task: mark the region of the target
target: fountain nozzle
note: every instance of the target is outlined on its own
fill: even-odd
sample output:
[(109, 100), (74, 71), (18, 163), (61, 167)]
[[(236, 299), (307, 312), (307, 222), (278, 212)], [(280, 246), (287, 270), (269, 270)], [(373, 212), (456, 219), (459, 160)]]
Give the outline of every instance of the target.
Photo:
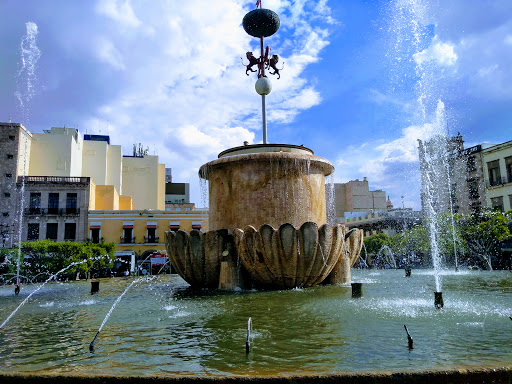
[(442, 295), (442, 292), (434, 292), (434, 304), (436, 308), (437, 309), (441, 309), (444, 307), (444, 303)]
[(361, 298), (363, 295), (362, 287), (362, 283), (351, 283), (352, 291), (352, 297), (355, 298)]
[(15, 295), (19, 295), (20, 291), (20, 286), (21, 285), (17, 284), (14, 291)]
[(404, 323), (404, 327), (407, 334), (408, 342), (408, 347), (409, 349), (413, 349), (413, 340), (410, 334), (406, 325)]

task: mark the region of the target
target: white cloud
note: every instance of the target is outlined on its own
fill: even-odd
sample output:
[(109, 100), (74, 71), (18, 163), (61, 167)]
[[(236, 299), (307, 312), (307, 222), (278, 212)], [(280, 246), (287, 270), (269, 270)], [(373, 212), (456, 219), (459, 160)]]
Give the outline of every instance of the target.
[(96, 4), (95, 10), (100, 14), (102, 14), (116, 21), (122, 25), (126, 27), (137, 27), (141, 25), (141, 21), (137, 17), (134, 12), (129, 0), (99, 0)]
[(125, 68), (122, 55), (118, 49), (114, 45), (111, 41), (104, 38), (100, 38), (97, 42), (96, 47), (96, 54), (99, 59), (104, 62), (109, 64), (116, 69), (120, 70), (124, 70)]
[[(247, 76), (240, 60), (247, 50), (255, 51), (259, 42), (246, 34), (240, 23), (247, 10), (247, 1), (219, 0), (212, 2), (193, 0), (182, 2), (160, 2), (146, 8), (143, 3), (101, 0), (96, 10), (126, 26), (137, 27), (141, 21), (152, 28), (154, 34), (125, 33), (98, 39), (97, 56), (117, 69), (124, 69), (123, 83), (117, 97), (101, 105), (87, 121), (108, 121), (114, 144), (120, 144), (129, 151), (133, 143), (140, 143), (151, 148), (159, 148), (160, 161), (173, 168), (175, 175), (188, 175), (195, 179), (200, 165), (215, 158), (219, 152), (230, 147), (242, 145), (244, 141), (259, 142), (261, 135), (261, 100), (254, 90), (255, 76)], [(325, 3), (317, 7), (301, 2), (269, 0), (264, 5), (285, 16), (280, 20), (283, 30), (269, 41), (273, 52), (280, 55), (279, 69), (284, 65), (280, 79), (271, 76), (274, 91), (266, 98), (269, 124), (281, 122), (291, 123), (298, 113), (320, 103), (322, 95), (302, 76), (306, 67), (320, 59), (320, 53), (329, 43), (329, 32), (319, 24), (326, 23), (329, 10)], [(289, 33), (299, 28), (301, 33)], [(286, 40), (284, 36), (290, 36), (293, 40)]]
[(439, 41), (437, 37), (435, 37), (432, 42), (430, 46), (424, 50), (413, 55), (415, 61), (419, 66), (427, 62), (433, 62), (441, 66), (453, 66), (457, 61), (458, 57), (454, 50), (454, 45), (446, 43)]

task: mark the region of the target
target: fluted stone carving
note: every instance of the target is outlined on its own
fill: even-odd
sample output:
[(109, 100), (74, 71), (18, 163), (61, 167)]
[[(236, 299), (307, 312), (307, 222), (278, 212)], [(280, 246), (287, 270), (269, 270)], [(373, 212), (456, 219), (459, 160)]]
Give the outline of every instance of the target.
[[(319, 228), (315, 222), (306, 222), (298, 230), (288, 223), (282, 224), (278, 230), (267, 224), (260, 227), (259, 231), (251, 225), (242, 230), (237, 228), (231, 235), (226, 229), (203, 233), (193, 229), (190, 234), (182, 230), (165, 233), (167, 251), (172, 264), (182, 278), (195, 288), (225, 288), (238, 279), (238, 259), (248, 277), (255, 286), (268, 289), (284, 289), (315, 286), (325, 280), (333, 284), (350, 282), (350, 269), (357, 259), (362, 246), (363, 231), (355, 229), (348, 231), (346, 227), (340, 224), (333, 226), (325, 224)], [(224, 262), (225, 271), (221, 274), (221, 262)], [(219, 281), (219, 275), (224, 275), (223, 281)]]
[(248, 226), (243, 230), (235, 229), (234, 234), (235, 242), (239, 257), (243, 265), (257, 285), (265, 288), (282, 289), (313, 286), (323, 281), (331, 271), (342, 253), (344, 241), (344, 226), (340, 225), (333, 226), (324, 225), (319, 228), (316, 223), (306, 222), (298, 230), (288, 223), (281, 225), (277, 230), (268, 225), (263, 225), (258, 232), (253, 226)]
[(193, 230), (189, 233), (182, 230), (165, 232), (165, 241), (167, 252), (172, 264), (180, 276), (191, 285), (194, 287), (217, 288), (219, 283), (220, 267), (223, 252), (232, 248), (233, 239), (226, 229), (222, 229), (203, 233), (198, 230)]
[(344, 246), (341, 254), (331, 273), (327, 282), (331, 284), (345, 284), (351, 282), (351, 268), (357, 260), (360, 254), (363, 244), (363, 238), (364, 234), (362, 230), (356, 229), (347, 230), (344, 226)]

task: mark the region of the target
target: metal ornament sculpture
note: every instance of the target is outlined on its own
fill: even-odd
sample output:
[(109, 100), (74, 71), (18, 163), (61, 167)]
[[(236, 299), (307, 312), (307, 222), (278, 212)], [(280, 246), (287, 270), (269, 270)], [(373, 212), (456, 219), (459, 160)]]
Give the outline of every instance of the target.
[[(277, 32), (280, 26), (280, 21), (278, 15), (271, 10), (262, 8), (261, 0), (257, 0), (256, 8), (245, 15), (242, 22), (244, 30), (250, 35), (260, 39), (260, 57), (256, 58), (252, 52), (247, 52), (246, 57), (249, 61), (248, 65), (242, 62), (246, 69), (246, 73), (249, 77), (249, 72), (257, 72), (258, 79), (255, 85), (256, 92), (262, 96), (263, 143), (267, 145), (267, 131), (265, 101), (265, 96), (271, 92), (272, 86), (270, 81), (267, 77), (265, 71), (280, 78), (280, 72), (283, 68), (276, 68), (279, 61), (279, 56), (275, 54), (270, 57), (270, 49), (267, 45), (264, 50), (264, 38), (272, 35)], [(256, 65), (257, 69), (253, 69)]]

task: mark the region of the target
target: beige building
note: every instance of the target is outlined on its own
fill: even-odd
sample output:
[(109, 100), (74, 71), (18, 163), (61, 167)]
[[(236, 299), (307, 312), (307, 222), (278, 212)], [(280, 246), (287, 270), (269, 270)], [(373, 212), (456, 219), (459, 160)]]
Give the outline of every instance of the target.
[(132, 196), (133, 200), (133, 209), (144, 209), (165, 210), (165, 164), (158, 164), (158, 156), (145, 155), (123, 156), (122, 170), (123, 184), (123, 190), (125, 195)]
[(2, 193), (0, 200), (1, 221), (0, 226), (0, 234), (4, 246), (9, 246), (18, 241), (19, 225), (22, 224), (21, 241), (50, 238), (57, 241), (70, 240), (84, 241), (87, 237), (87, 210), (132, 210), (133, 208), (159, 210), (165, 210), (165, 166), (158, 163), (158, 157), (147, 155), (146, 151), (134, 152), (133, 156), (122, 157), (121, 146), (110, 145), (110, 137), (100, 135), (85, 135), (83, 139), (77, 129), (69, 128), (52, 128), (41, 133), (31, 134), (20, 123), (0, 123), (0, 147), (5, 157), (0, 160), (2, 175), (0, 182)]
[(486, 202), (487, 206), (504, 211), (512, 210), (512, 140), (504, 143), (488, 147), (482, 150), (483, 164), (483, 169), (486, 191)]
[(345, 212), (365, 212), (386, 210), (387, 206), (386, 193), (381, 190), (370, 191), (368, 181), (366, 177), (361, 181), (357, 179), (344, 183), (334, 183), (336, 218), (340, 218), (345, 216)]

